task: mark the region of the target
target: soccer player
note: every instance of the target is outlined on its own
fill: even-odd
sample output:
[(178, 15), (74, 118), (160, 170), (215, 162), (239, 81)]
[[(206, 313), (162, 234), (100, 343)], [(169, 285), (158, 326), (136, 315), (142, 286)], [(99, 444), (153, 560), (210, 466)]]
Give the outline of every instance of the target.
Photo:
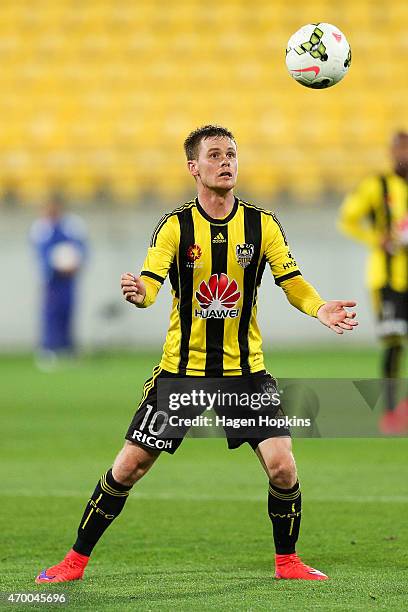
[(397, 406), (397, 383), (400, 372), (403, 343), (408, 331), (408, 155), (408, 132), (400, 131), (395, 134), (392, 140), (390, 150), (394, 171), (378, 176), (369, 176), (360, 183), (355, 191), (347, 196), (341, 208), (339, 219), (339, 227), (346, 235), (367, 245), (370, 250), (370, 254), (367, 277), (367, 283), (371, 293), (373, 306), (378, 322), (378, 333), (382, 343), (382, 376), (385, 381), (385, 409), (380, 420), (380, 429), (387, 434), (396, 434), (408, 430), (408, 418), (407, 405), (402, 403)]
[[(94, 547), (106, 529), (121, 512), (131, 489), (155, 463), (162, 449), (172, 454), (182, 442), (181, 438), (165, 439), (149, 427), (157, 408), (157, 384), (159, 379), (194, 376), (213, 377), (235, 377), (251, 390), (258, 391), (275, 382), (265, 370), (256, 315), (257, 292), (266, 263), (270, 265), (275, 281), (284, 291), (290, 303), (303, 312), (317, 319), (339, 335), (356, 326), (355, 313), (345, 309), (356, 305), (353, 301), (324, 301), (303, 278), (290, 250), (282, 227), (273, 213), (241, 200), (233, 194), (238, 172), (237, 146), (232, 133), (223, 127), (207, 125), (192, 132), (184, 142), (188, 168), (196, 183), (197, 197), (162, 217), (153, 233), (145, 262), (140, 275), (122, 274), (121, 285), (125, 299), (141, 309), (152, 305), (166, 277), (170, 280), (173, 297), (169, 328), (161, 361), (145, 385), (141, 403), (127, 431), (125, 444), (109, 470), (99, 480), (80, 521), (75, 543), (62, 562), (41, 572), (36, 583), (63, 582), (81, 578)], [(295, 550), (301, 519), (301, 493), (288, 428), (271, 428), (257, 439), (238, 439), (227, 435), (229, 448), (236, 448), (246, 441), (254, 449), (269, 479), (268, 504), (276, 552), (276, 578), (314, 580), (326, 580), (327, 575), (302, 563)]]

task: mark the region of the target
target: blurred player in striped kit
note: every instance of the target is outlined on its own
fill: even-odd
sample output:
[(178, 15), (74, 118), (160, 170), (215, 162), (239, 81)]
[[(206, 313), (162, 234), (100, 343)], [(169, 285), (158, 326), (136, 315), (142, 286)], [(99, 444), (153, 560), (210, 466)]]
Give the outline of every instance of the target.
[(386, 434), (396, 434), (408, 431), (408, 402), (398, 402), (398, 378), (401, 373), (401, 359), (403, 351), (403, 344), (408, 332), (408, 131), (399, 131), (393, 137), (390, 149), (393, 168), (391, 172), (380, 175), (367, 177), (360, 183), (355, 191), (347, 196), (340, 211), (339, 227), (346, 235), (367, 245), (370, 251), (367, 274), (367, 283), (370, 290), (375, 314), (377, 318), (378, 332), (383, 347), (382, 368), (382, 376), (385, 380), (385, 409), (379, 423), (381, 431)]

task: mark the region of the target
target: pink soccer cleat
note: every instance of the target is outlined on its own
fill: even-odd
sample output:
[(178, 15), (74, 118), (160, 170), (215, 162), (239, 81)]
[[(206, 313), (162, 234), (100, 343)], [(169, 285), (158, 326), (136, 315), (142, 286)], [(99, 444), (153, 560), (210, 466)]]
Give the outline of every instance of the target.
[(56, 565), (44, 570), (36, 577), (35, 581), (37, 584), (66, 582), (74, 580), (82, 579), (85, 568), (89, 560), (89, 557), (80, 554), (71, 549), (65, 557), (63, 561)]
[(286, 554), (282, 555), (276, 554), (275, 559), (275, 565), (276, 569), (275, 574), (275, 579), (289, 579), (312, 580), (327, 580), (328, 576), (318, 570), (308, 566), (302, 562), (296, 553)]

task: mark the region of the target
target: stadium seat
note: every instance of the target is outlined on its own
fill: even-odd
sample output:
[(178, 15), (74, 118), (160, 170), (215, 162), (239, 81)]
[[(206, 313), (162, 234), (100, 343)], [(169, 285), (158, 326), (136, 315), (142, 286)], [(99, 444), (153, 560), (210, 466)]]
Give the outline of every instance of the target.
[[(166, 6), (144, 0), (137, 3), (108, 0), (90, 0), (81, 4), (67, 0), (43, 0), (42, 4), (6, 1), (0, 3), (0, 51), (3, 61), (0, 73), (2, 126), (0, 133), (0, 189), (5, 190), (12, 181), (24, 195), (24, 202), (37, 201), (53, 182), (65, 185), (76, 199), (92, 198), (99, 185), (108, 183), (113, 199), (134, 203), (148, 192), (158, 199), (177, 201), (192, 187), (183, 163), (182, 142), (189, 130), (206, 122), (226, 123), (236, 133), (247, 168), (242, 167), (240, 181), (244, 192), (260, 197), (273, 197), (284, 192), (305, 203), (318, 199), (331, 180), (334, 191), (340, 191), (386, 162), (386, 145), (393, 130), (402, 126), (408, 89), (406, 65), (408, 4), (398, 0), (387, 9), (371, 0), (344, 0), (341, 6), (321, 0), (295, 6), (282, 0), (259, 0), (255, 9), (247, 0), (224, 0), (213, 5), (195, 0), (174, 0)], [(315, 21), (317, 15), (345, 30), (354, 51), (352, 67), (344, 82), (332, 90), (317, 92), (302, 88), (288, 77), (284, 61), (284, 51), (289, 35), (303, 23)], [(375, 48), (376, 62), (369, 61)]]

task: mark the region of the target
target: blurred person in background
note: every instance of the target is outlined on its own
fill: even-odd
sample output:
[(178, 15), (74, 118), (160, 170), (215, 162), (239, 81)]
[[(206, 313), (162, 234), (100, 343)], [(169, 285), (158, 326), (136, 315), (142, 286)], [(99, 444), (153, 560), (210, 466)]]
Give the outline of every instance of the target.
[(380, 430), (386, 434), (396, 434), (408, 431), (408, 401), (398, 402), (398, 378), (401, 372), (401, 362), (404, 341), (408, 331), (408, 131), (398, 131), (392, 138), (390, 149), (392, 164), (392, 171), (381, 175), (367, 177), (359, 184), (355, 191), (347, 196), (340, 210), (339, 229), (348, 236), (367, 245), (370, 250), (367, 274), (367, 283), (371, 293), (373, 307), (378, 323), (378, 332), (382, 345), (382, 376), (385, 381), (385, 396), (384, 411), (379, 421)]
[(73, 333), (73, 322), (76, 303), (76, 292), (78, 276), (85, 258), (87, 240), (85, 223), (79, 216), (65, 212), (62, 200), (57, 197), (51, 197), (44, 208), (43, 215), (33, 223), (30, 232), (30, 239), (36, 251), (40, 267), (42, 288), (41, 309), (41, 326), (38, 362), (41, 367), (52, 368), (56, 363), (58, 357), (65, 356), (73, 357), (75, 353), (75, 345)]

